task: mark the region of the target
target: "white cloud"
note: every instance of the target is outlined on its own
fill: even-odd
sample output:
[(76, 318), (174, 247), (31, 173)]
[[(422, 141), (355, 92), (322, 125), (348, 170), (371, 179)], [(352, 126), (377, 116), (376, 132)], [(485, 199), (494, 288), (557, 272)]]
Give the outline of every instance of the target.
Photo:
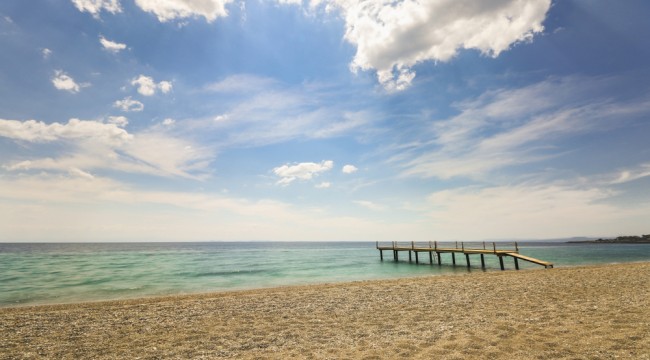
[(644, 178), (650, 176), (650, 163), (641, 164), (641, 165), (634, 169), (629, 169), (621, 171), (614, 177), (616, 178), (608, 183), (612, 184), (622, 184), (630, 182)]
[(326, 172), (332, 169), (334, 164), (332, 160), (327, 160), (320, 163), (307, 162), (305, 163), (300, 163), (293, 165), (286, 164), (273, 169), (273, 173), (281, 178), (277, 183), (281, 185), (287, 185), (296, 180), (309, 180), (321, 173)]
[(226, 17), (228, 14), (225, 6), (234, 0), (135, 0), (136, 4), (143, 10), (154, 14), (161, 23), (180, 18), (197, 17), (203, 16), (209, 23), (220, 17)]
[(355, 201), (352, 201), (356, 204), (370, 210), (375, 211), (382, 211), (386, 209), (386, 207), (382, 205), (377, 204), (371, 201), (363, 200), (359, 200)]
[(332, 187), (330, 182), (323, 182), (318, 184), (314, 186), (319, 189), (324, 189)]
[(53, 51), (47, 48), (43, 48), (42, 51), (42, 53), (43, 59), (47, 59), (51, 56), (52, 52)]
[(348, 165), (343, 166), (342, 171), (342, 172), (346, 174), (350, 174), (354, 173), (358, 171), (358, 169), (356, 166), (348, 164)]
[(78, 93), (81, 89), (81, 88), (89, 86), (89, 84), (85, 83), (80, 84), (76, 83), (74, 79), (65, 73), (61, 70), (56, 70), (54, 76), (51, 80), (55, 88), (73, 93)]
[(123, 127), (122, 128), (128, 125), (128, 123), (129, 123), (127, 118), (123, 116), (109, 116), (107, 120), (109, 122), (107, 123), (113, 124), (119, 127)]
[(115, 101), (113, 105), (113, 106), (122, 110), (122, 111), (129, 112), (138, 112), (143, 110), (144, 108), (144, 104), (139, 101), (135, 100), (134, 100), (130, 97), (123, 98), (125, 99)]
[(311, 1), (312, 5), (326, 4), (326, 9), (337, 8), (343, 13), (346, 25), (345, 39), (358, 48), (350, 66), (352, 70), (376, 70), (379, 82), (389, 91), (399, 91), (408, 87), (415, 76), (412, 66), (425, 61), (448, 61), (456, 55), (460, 49), (475, 49), (486, 55), (494, 57), (507, 50), (515, 43), (531, 40), (535, 34), (543, 31), (543, 23), (552, 0), (508, 0), (490, 1), (458, 0), (450, 1), (428, 0), (419, 1), (413, 0), (394, 1), (390, 0), (367, 1), (359, 0)]
[(391, 160), (400, 163), (405, 169), (402, 175), (440, 178), (445, 179), (461, 176), (477, 178), (497, 169), (509, 166), (540, 161), (557, 155), (562, 151), (553, 146), (573, 135), (606, 130), (621, 124), (620, 119), (630, 115), (645, 113), (650, 110), (650, 100), (639, 99), (626, 103), (616, 103), (596, 95), (591, 90), (597, 88), (608, 88), (600, 79), (574, 78), (548, 80), (522, 88), (486, 92), (477, 99), (458, 104), (460, 113), (452, 118), (432, 123), (430, 128), (422, 131), (423, 139), (415, 142), (405, 151), (399, 150)]
[(112, 41), (109, 40), (102, 36), (100, 36), (100, 42), (101, 44), (106, 50), (111, 52), (116, 53), (127, 48), (126, 44), (119, 43)]
[(163, 93), (169, 93), (172, 89), (172, 83), (168, 81), (163, 81), (156, 83), (153, 78), (141, 75), (131, 81), (132, 85), (137, 87), (137, 91), (142, 95), (147, 96), (151, 96), (155, 94), (158, 89)]
[(72, 0), (72, 3), (76, 6), (78, 10), (82, 12), (87, 12), (94, 16), (92, 17), (98, 18), (101, 11), (104, 10), (108, 12), (113, 14), (121, 12), (122, 10), (119, 0)]
[(60, 140), (75, 140), (94, 141), (114, 145), (120, 145), (130, 140), (132, 136), (125, 131), (114, 124), (106, 124), (94, 121), (85, 121), (77, 119), (70, 119), (67, 124), (55, 123), (47, 124), (43, 122), (33, 120), (21, 121), (0, 119), (0, 136), (16, 140), (38, 143), (59, 141)]
[[(382, 120), (381, 115), (370, 111), (354, 111), (347, 108), (357, 108), (359, 103), (352, 103), (350, 95), (350, 105), (340, 98), (334, 99), (332, 95), (335, 91), (326, 84), (302, 84), (292, 88), (273, 80), (245, 75), (239, 75), (224, 79), (220, 82), (206, 86), (204, 91), (215, 91), (228, 93), (232, 100), (219, 105), (218, 111), (211, 117), (202, 121), (202, 126), (211, 128), (222, 137), (221, 142), (223, 146), (258, 146), (281, 142), (297, 138), (329, 138), (347, 135), (355, 131), (359, 134), (371, 133), (376, 130), (369, 124)], [(348, 89), (336, 89), (344, 92)]]
[(174, 125), (176, 121), (174, 119), (170, 118), (165, 118), (162, 123), (165, 126), (170, 126)]
[[(72, 119), (66, 124), (56, 123), (48, 124), (34, 120), (22, 121), (0, 119), (0, 137), (5, 137), (13, 140), (30, 142), (34, 144), (53, 143), (60, 145), (60, 153), (48, 151), (50, 157), (25, 160), (2, 165), (6, 170), (13, 171), (34, 170), (38, 169), (70, 172), (70, 168), (87, 172), (94, 169), (107, 169), (133, 173), (143, 173), (168, 177), (173, 176), (197, 179), (205, 178), (213, 155), (210, 149), (193, 143), (187, 140), (171, 136), (154, 128), (134, 134), (129, 133), (115, 123)], [(118, 118), (112, 118), (118, 123), (123, 120)]]
[(220, 81), (206, 85), (204, 90), (225, 93), (245, 93), (262, 91), (277, 85), (276, 81), (270, 78), (262, 77), (246, 74), (238, 74), (227, 77)]

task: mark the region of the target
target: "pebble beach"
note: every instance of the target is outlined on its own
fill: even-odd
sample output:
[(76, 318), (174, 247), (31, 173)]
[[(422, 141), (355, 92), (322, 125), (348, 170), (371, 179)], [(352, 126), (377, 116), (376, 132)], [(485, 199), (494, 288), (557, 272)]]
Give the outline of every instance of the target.
[(72, 359), (83, 358), (106, 359), (124, 358), (139, 359), (212, 359), (216, 358), (267, 359), (293, 358), (332, 359), (348, 358), (359, 359), (428, 358), (459, 359), (477, 358), (492, 359), (650, 359), (650, 262), (503, 272), (473, 272), (467, 274), (301, 286), (115, 301), (5, 308), (0, 309), (0, 359)]

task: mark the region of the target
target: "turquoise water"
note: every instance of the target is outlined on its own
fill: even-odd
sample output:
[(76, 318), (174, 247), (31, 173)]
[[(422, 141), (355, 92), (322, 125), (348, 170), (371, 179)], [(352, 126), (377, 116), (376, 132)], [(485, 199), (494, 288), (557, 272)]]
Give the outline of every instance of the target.
[[(400, 262), (394, 263), (391, 252), (384, 252), (385, 261), (381, 262), (374, 243), (362, 242), (258, 242), (236, 243), (210, 242), (206, 243), (122, 243), (60, 244), (20, 244), (0, 243), (0, 306), (9, 306), (132, 298), (146, 296), (193, 293), (278, 286), (449, 274), (459, 274), (482, 271), (478, 255), (471, 257), (472, 268), (467, 269), (464, 256), (456, 255), (457, 267), (451, 266), (451, 255), (442, 254), (442, 266), (430, 266), (427, 253), (420, 254), (420, 265), (408, 262), (408, 253), (401, 253)], [(555, 263), (555, 267), (622, 262), (650, 261), (650, 245), (535, 243), (520, 243), (520, 253)], [(496, 256), (486, 256), (488, 271), (498, 271), (499, 265)], [(521, 268), (539, 268), (540, 266), (520, 261)], [(514, 269), (513, 263), (506, 260), (506, 269)]]

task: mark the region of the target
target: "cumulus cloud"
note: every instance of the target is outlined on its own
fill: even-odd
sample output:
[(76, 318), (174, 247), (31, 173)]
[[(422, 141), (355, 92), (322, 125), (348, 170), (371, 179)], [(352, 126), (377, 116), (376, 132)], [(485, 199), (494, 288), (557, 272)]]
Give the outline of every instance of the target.
[(134, 100), (130, 97), (123, 98), (125, 99), (115, 101), (113, 105), (113, 106), (122, 110), (122, 111), (129, 112), (138, 112), (143, 110), (144, 108), (144, 104), (139, 101), (135, 100)]
[(47, 59), (51, 56), (52, 52), (53, 51), (47, 48), (43, 48), (42, 51), (42, 53), (43, 59)]
[(51, 80), (54, 87), (60, 90), (67, 91), (73, 93), (78, 93), (81, 89), (90, 85), (86, 83), (79, 84), (71, 77), (61, 70), (56, 70), (54, 76)]
[(326, 172), (332, 169), (334, 164), (330, 159), (319, 163), (308, 162), (291, 165), (287, 164), (274, 168), (273, 173), (281, 178), (277, 183), (280, 185), (287, 185), (296, 180), (310, 180), (321, 173)]
[(338, 8), (345, 19), (346, 26), (345, 39), (358, 48), (350, 66), (352, 70), (376, 70), (379, 82), (389, 91), (399, 91), (409, 87), (416, 74), (412, 66), (425, 61), (445, 62), (455, 57), (460, 49), (475, 49), (488, 56), (495, 57), (518, 42), (531, 40), (535, 34), (543, 31), (543, 23), (552, 0), (506, 0), (486, 1), (464, 0), (426, 0), (422, 1), (412, 0), (395, 1), (389, 0), (368, 1), (358, 0), (320, 0), (311, 2), (312, 6), (325, 3), (327, 9)]
[(113, 14), (121, 12), (122, 10), (119, 0), (72, 0), (72, 3), (76, 6), (78, 10), (82, 12), (87, 12), (94, 16), (92, 17), (98, 18), (101, 11), (104, 10), (108, 12)]
[(127, 48), (126, 44), (119, 43), (109, 40), (102, 36), (100, 36), (100, 42), (104, 49), (111, 52), (116, 53)]
[(171, 118), (165, 118), (162, 123), (165, 126), (171, 126), (175, 124), (175, 120)]
[(163, 93), (169, 93), (172, 89), (172, 83), (168, 81), (163, 81), (156, 83), (152, 77), (148, 77), (143, 75), (141, 75), (136, 78), (134, 78), (131, 82), (132, 85), (137, 87), (137, 91), (142, 95), (147, 96), (151, 96), (155, 94), (158, 89)]
[(180, 18), (197, 17), (204, 17), (209, 23), (220, 17), (224, 17), (228, 15), (226, 5), (234, 1), (232, 0), (143, 0), (135, 0), (136, 4), (143, 10), (154, 14), (161, 23)]
[(354, 173), (358, 171), (358, 169), (356, 166), (349, 164), (344, 166), (343, 165), (342, 172), (346, 174), (350, 174)]

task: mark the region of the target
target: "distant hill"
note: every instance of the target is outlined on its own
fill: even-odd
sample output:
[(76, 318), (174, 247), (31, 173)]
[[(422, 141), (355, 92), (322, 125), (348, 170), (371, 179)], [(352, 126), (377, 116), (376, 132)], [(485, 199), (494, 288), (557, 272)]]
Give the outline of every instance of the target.
[(567, 243), (614, 243), (631, 244), (646, 243), (650, 244), (650, 234), (646, 235), (638, 236), (620, 236), (616, 238), (612, 239), (583, 240), (578, 241), (574, 240), (570, 241), (567, 241)]

